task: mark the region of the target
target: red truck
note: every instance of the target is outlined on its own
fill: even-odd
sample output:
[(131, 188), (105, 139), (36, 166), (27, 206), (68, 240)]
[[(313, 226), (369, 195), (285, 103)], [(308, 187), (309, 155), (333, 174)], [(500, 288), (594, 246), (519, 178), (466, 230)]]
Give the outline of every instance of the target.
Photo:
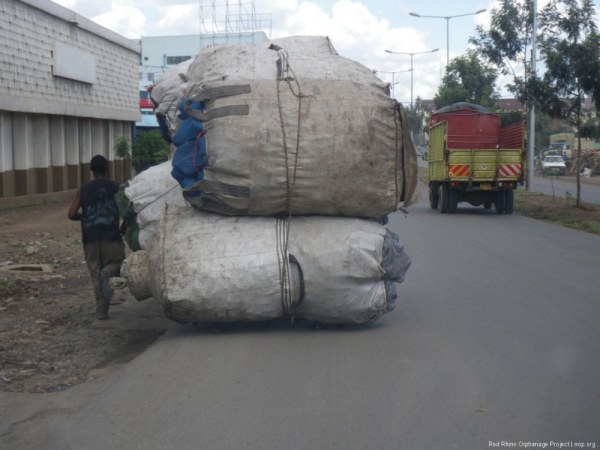
[(498, 214), (512, 214), (514, 206), (514, 191), (518, 185), (523, 183), (526, 164), (525, 139), (525, 122), (520, 122), (504, 127), (500, 125), (500, 117), (481, 106), (468, 103), (458, 103), (436, 111), (431, 115), (429, 133), (429, 200), (432, 209), (437, 209), (439, 204), (442, 213), (455, 213), (459, 203), (466, 202), (476, 206), (482, 205), (489, 210), (493, 204)]

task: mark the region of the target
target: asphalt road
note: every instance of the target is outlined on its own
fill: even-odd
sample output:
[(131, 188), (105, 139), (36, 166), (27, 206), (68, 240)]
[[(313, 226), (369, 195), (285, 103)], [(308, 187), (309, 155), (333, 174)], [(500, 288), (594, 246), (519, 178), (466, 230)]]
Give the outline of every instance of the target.
[(445, 215), (429, 210), (424, 201), (410, 208), (410, 214), (393, 214), (388, 227), (399, 234), (414, 262), (399, 290), (401, 297), (398, 308), (370, 326), (314, 329), (306, 323), (279, 322), (229, 326), (219, 335), (206, 328), (174, 324), (150, 349), (103, 381), (45, 398), (46, 410), (12, 427), (13, 448), (18, 448), (15, 435), (22, 434), (22, 448), (75, 449), (484, 449), (512, 445), (526, 449), (527, 444), (592, 443), (600, 449), (600, 237), (514, 215), (498, 216), (492, 211), (460, 205), (457, 215)]

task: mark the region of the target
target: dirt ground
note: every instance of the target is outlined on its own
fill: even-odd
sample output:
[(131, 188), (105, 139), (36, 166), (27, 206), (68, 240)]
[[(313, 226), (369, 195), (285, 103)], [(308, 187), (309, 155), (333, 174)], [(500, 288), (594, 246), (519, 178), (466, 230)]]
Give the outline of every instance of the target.
[[(576, 207), (576, 202), (574, 198), (568, 199), (535, 193), (520, 192), (516, 200), (516, 213), (533, 218), (560, 224), (564, 226), (595, 234), (600, 234), (600, 206), (583, 202), (580, 207)], [(600, 185), (600, 177), (581, 179), (584, 190), (586, 185)], [(575, 178), (558, 177), (559, 178), (566, 179), (575, 184)]]
[(117, 293), (109, 312), (109, 321), (99, 321), (94, 319), (95, 305), (93, 289), (83, 255), (79, 223), (67, 220), (68, 200), (42, 206), (0, 210), (0, 391), (33, 393), (58, 391), (101, 376), (115, 367), (130, 360), (142, 351), (165, 331), (168, 321), (157, 303), (152, 300), (138, 302), (126, 291)]

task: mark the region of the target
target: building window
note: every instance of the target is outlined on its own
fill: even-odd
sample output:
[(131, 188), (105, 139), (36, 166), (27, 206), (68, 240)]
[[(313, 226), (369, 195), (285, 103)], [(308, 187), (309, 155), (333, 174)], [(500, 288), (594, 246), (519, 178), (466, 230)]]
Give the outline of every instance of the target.
[(150, 82), (154, 82), (154, 73), (149, 73), (151, 72), (147, 73), (147, 80)]
[(187, 60), (191, 59), (191, 56), (167, 56), (166, 61), (167, 65), (176, 65), (181, 63)]

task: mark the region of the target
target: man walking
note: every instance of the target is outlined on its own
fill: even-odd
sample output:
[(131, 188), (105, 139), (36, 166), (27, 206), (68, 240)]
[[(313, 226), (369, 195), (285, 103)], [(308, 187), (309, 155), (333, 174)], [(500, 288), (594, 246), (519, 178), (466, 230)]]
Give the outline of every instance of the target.
[(109, 278), (119, 275), (121, 265), (125, 257), (124, 246), (119, 225), (119, 217), (118, 208), (113, 196), (119, 191), (118, 183), (108, 179), (108, 162), (102, 155), (96, 155), (92, 158), (90, 166), (93, 173), (93, 180), (81, 186), (76, 193), (68, 212), (69, 220), (81, 220), (82, 239), (85, 258), (92, 278), (96, 301), (96, 318), (100, 320), (108, 320), (108, 311), (113, 291), (109, 284)]

